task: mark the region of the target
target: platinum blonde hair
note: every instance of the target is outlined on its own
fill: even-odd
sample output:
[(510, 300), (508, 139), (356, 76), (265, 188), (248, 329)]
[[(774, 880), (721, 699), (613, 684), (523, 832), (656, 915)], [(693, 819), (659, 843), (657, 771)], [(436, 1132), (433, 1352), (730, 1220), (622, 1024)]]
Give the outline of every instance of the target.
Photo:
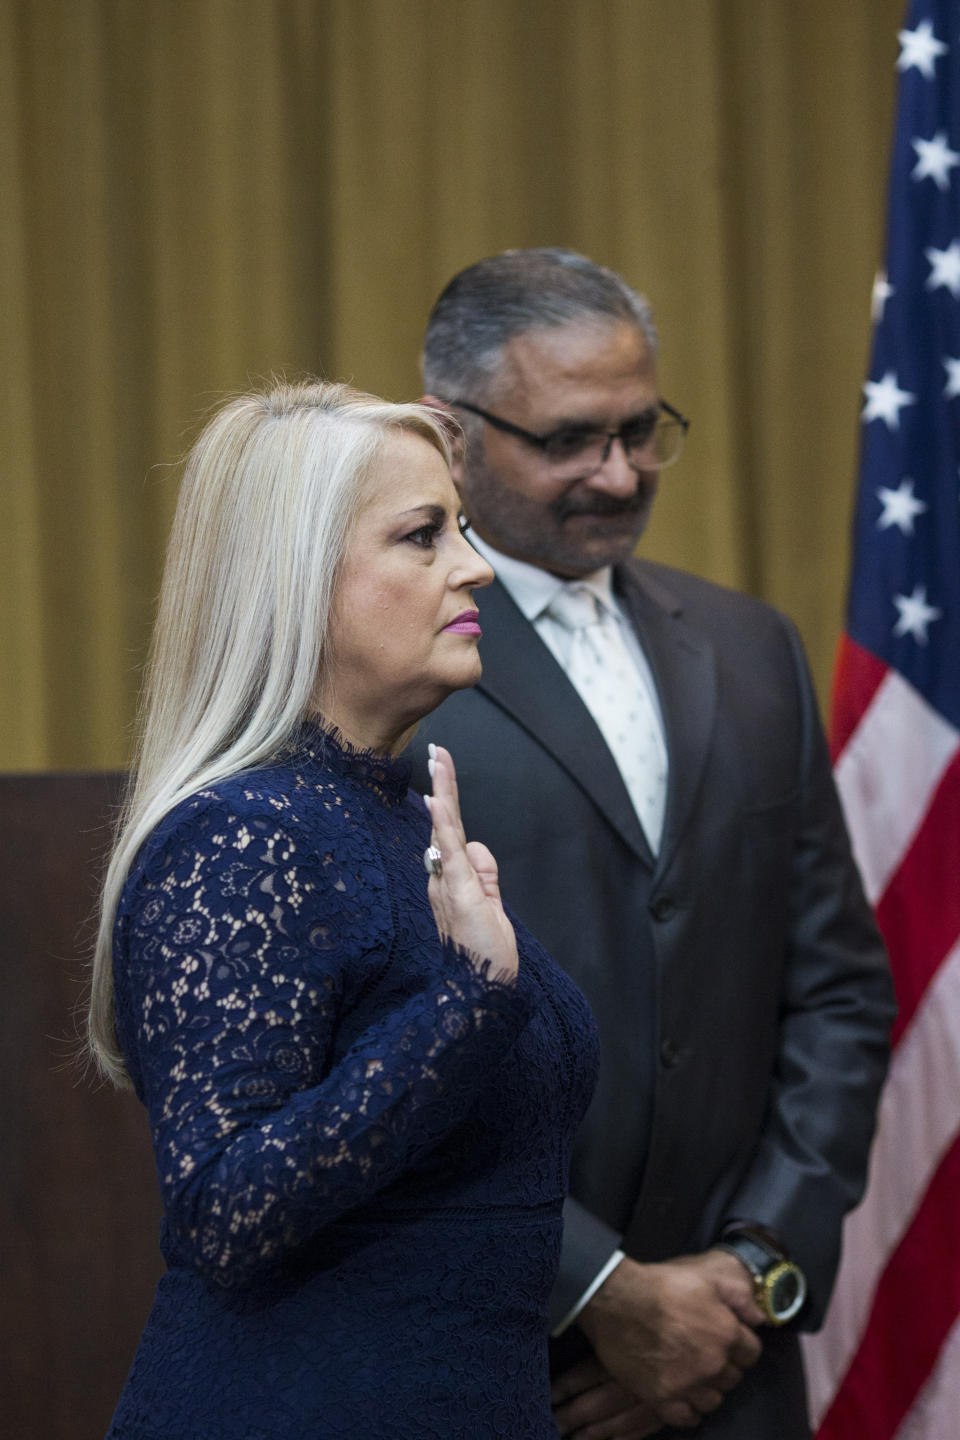
[(329, 660), (327, 639), (334, 596), (353, 521), (364, 502), (370, 470), (392, 435), (404, 431), (419, 435), (450, 461), (449, 440), (440, 416), (421, 405), (394, 405), (341, 384), (306, 380), (236, 397), (212, 416), (188, 455), (169, 544), (143, 691), (134, 770), (103, 886), (86, 1032), (88, 1054), (101, 1074), (123, 1088), (130, 1084), (115, 1036), (112, 935), (117, 905), (132, 862), (146, 837), (168, 811), (189, 795), (221, 778), (269, 761), (281, 750), (309, 711), (311, 698)]

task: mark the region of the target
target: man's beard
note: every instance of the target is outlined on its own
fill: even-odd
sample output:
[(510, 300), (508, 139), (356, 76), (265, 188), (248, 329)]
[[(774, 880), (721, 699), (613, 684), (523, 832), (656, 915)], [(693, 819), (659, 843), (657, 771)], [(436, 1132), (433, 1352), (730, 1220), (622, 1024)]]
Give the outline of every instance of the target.
[[(481, 462), (468, 463), (464, 500), (466, 513), (481, 535), (498, 550), (556, 574), (574, 576), (628, 559), (645, 529), (656, 492), (656, 475), (639, 474), (635, 493), (625, 499), (594, 491), (565, 491), (551, 501), (538, 501), (504, 484), (495, 472)], [(608, 536), (603, 533), (604, 520), (615, 527)]]

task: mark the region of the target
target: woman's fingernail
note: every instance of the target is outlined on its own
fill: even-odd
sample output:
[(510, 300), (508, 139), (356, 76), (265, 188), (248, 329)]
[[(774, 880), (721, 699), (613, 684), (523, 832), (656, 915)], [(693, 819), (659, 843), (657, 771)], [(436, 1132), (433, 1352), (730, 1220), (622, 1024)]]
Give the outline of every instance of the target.
[(424, 803), (429, 813), (431, 808), (432, 796), (428, 795), (423, 796)]
[(432, 742), (428, 744), (428, 755), (430, 758), (431, 763), (435, 759), (436, 755), (436, 745)]
[(428, 761), (428, 772), (432, 780), (435, 770), (435, 761), (432, 757)]

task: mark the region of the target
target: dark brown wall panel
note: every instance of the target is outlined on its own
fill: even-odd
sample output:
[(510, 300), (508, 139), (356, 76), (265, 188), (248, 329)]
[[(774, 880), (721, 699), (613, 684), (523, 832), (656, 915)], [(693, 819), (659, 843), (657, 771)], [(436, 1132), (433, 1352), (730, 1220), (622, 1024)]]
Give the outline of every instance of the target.
[(76, 1062), (77, 1007), (82, 1002), (97, 880), (110, 842), (110, 826), (120, 790), (119, 775), (0, 775), (0, 963), (4, 980), (0, 1010), (0, 1105), (3, 1113), (0, 1158), (0, 1219), (3, 1253), (0, 1310), (0, 1433), (21, 1440), (102, 1440), (144, 1322), (161, 1267), (157, 1245), (159, 1207), (145, 1115), (136, 1099), (86, 1079)]

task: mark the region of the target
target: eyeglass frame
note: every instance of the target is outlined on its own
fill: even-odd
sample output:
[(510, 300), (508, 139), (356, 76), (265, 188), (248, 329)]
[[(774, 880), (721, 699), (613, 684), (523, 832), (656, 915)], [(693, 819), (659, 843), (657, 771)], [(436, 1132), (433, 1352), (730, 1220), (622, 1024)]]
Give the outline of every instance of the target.
[[(681, 443), (675, 456), (664, 465), (635, 466), (631, 460), (623, 435), (635, 421), (628, 421), (616, 431), (605, 431), (598, 427), (582, 426), (585, 434), (593, 433), (606, 441), (600, 462), (590, 474), (596, 474), (608, 460), (614, 441), (619, 439), (629, 465), (639, 470), (668, 468), (678, 458), (691, 424), (690, 420), (661, 398), (658, 403), (661, 414), (665, 413), (681, 427)], [(536, 434), (462, 399), (455, 399), (444, 402), (476, 415), (501, 432), (512, 435), (543, 451), (551, 440), (566, 429), (576, 428), (572, 421), (557, 426), (545, 434)], [(652, 438), (657, 421), (650, 430)]]

